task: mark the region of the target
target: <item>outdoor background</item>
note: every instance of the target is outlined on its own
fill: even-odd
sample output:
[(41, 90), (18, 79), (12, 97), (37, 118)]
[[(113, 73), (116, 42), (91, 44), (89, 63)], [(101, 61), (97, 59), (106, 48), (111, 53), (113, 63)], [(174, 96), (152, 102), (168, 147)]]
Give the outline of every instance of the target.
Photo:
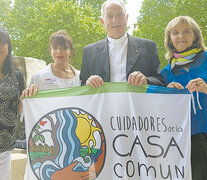
[[(52, 62), (48, 49), (48, 42), (50, 34), (61, 29), (63, 29), (67, 31), (73, 39), (75, 51), (75, 57), (72, 63), (79, 71), (81, 67), (82, 55), (83, 47), (87, 45), (102, 39), (107, 35), (99, 20), (101, 5), (106, 0), (25, 0), (0, 0), (0, 25), (9, 31), (12, 39), (13, 53), (14, 56), (31, 57), (41, 59), (48, 63)], [(131, 4), (133, 2), (138, 11), (131, 15), (136, 20), (132, 22), (135, 24), (128, 27), (129, 31), (133, 36), (154, 40), (157, 44), (162, 69), (167, 63), (167, 61), (164, 57), (165, 53), (164, 44), (164, 30), (170, 20), (180, 15), (189, 15), (197, 21), (202, 31), (206, 45), (207, 43), (207, 13), (206, 9), (207, 5), (207, 0), (131, 0), (125, 1), (125, 3)], [(129, 15), (134, 9), (131, 5), (128, 9)]]

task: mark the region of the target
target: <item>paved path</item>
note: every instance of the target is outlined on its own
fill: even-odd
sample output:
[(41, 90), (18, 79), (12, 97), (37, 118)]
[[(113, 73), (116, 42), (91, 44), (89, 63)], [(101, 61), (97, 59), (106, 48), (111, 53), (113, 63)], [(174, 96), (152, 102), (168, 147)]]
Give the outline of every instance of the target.
[(14, 149), (12, 153), (12, 157), (11, 172), (11, 176), (10, 180), (22, 180), (24, 179), (24, 175), (26, 164), (27, 159), (26, 154), (26, 150), (20, 149)]

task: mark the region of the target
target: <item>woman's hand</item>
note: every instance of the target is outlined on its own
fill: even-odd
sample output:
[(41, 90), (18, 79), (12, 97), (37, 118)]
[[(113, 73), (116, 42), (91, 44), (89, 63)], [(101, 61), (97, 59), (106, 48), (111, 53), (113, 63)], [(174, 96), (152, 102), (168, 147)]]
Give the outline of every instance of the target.
[(36, 95), (38, 91), (39, 87), (38, 89), (38, 85), (31, 84), (30, 86), (23, 90), (22, 94), (20, 98), (21, 99), (22, 98), (23, 100), (24, 97), (28, 97), (29, 95), (29, 97), (33, 95)]
[(184, 89), (184, 88), (181, 84), (176, 82), (171, 82), (173, 83), (169, 83), (167, 87), (179, 89)]
[(194, 79), (190, 81), (189, 82), (186, 87), (189, 91), (189, 92), (193, 93), (191, 92), (197, 91), (207, 94), (207, 86), (206, 82), (202, 79), (200, 78), (196, 78), (198, 79)]
[(38, 89), (38, 85), (31, 84), (28, 88), (24, 89), (20, 97), (19, 108), (19, 113), (22, 113), (23, 107), (22, 101), (24, 97), (33, 96), (31, 95), (36, 95), (38, 91), (39, 87)]

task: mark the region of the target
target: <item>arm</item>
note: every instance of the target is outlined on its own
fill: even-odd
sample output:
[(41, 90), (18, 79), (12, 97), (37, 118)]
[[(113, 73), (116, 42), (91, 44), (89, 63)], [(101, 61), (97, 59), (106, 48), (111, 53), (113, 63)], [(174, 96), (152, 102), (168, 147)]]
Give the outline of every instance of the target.
[[(25, 87), (24, 78), (23, 74), (21, 73), (23, 72), (18, 71), (18, 75), (17, 80), (18, 78), (19, 89), (20, 95), (21, 95), (21, 94), (23, 91)], [(21, 113), (23, 108), (22, 101), (22, 97), (20, 96), (19, 103), (19, 113)]]
[(127, 60), (129, 64), (127, 65), (132, 69), (129, 71), (128, 82), (129, 84), (134, 85), (150, 84), (155, 85), (163, 85), (163, 81), (162, 77), (160, 73), (160, 64), (158, 56), (157, 48), (156, 43), (150, 40), (139, 38), (130, 38), (130, 35), (129, 38), (128, 55)]
[(90, 73), (90, 69), (88, 68), (92, 68), (94, 67), (89, 67), (89, 57), (91, 57), (91, 52), (89, 48), (90, 47), (85, 47), (83, 51), (82, 66), (80, 74), (80, 78), (82, 82), (81, 83), (82, 87), (84, 85), (89, 85), (93, 88), (99, 87), (103, 85), (104, 81), (103, 80), (100, 76), (96, 75)]
[(155, 42), (154, 41), (150, 47), (149, 52), (151, 52), (151, 57), (150, 62), (151, 60), (151, 66), (150, 64), (151, 69), (150, 76), (147, 77), (147, 84), (163, 86), (164, 85), (164, 81), (162, 75), (160, 73), (160, 63), (159, 59), (158, 54), (157, 46)]

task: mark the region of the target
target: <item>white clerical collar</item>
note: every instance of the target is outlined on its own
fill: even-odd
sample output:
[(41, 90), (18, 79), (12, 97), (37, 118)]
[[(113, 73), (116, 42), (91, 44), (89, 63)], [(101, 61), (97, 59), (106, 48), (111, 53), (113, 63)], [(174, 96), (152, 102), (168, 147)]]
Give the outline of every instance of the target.
[(109, 43), (114, 44), (122, 44), (127, 38), (127, 33), (125, 33), (122, 37), (118, 39), (115, 39), (108, 37), (107, 36)]

